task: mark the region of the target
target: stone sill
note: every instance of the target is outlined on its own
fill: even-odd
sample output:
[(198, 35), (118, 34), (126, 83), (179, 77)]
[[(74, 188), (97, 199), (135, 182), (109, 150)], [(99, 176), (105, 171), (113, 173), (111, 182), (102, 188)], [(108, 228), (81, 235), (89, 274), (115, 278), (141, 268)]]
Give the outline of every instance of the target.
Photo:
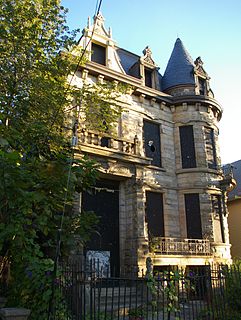
[(194, 173), (207, 173), (211, 174), (222, 175), (222, 171), (221, 173), (220, 170), (208, 169), (210, 168), (204, 167), (196, 167), (194, 168), (184, 168), (178, 169), (176, 170), (176, 174)]
[(157, 171), (166, 172), (166, 171), (167, 170), (162, 167), (160, 167), (152, 165), (148, 165), (147, 168), (150, 169)]

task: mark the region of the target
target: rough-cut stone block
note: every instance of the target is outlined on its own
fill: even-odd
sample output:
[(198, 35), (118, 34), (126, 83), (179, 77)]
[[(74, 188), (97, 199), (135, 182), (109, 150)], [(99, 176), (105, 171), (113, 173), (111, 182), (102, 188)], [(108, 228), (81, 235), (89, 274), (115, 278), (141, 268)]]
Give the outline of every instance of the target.
[(31, 311), (29, 309), (21, 308), (1, 308), (0, 311), (0, 316), (2, 320), (27, 320), (29, 315)]

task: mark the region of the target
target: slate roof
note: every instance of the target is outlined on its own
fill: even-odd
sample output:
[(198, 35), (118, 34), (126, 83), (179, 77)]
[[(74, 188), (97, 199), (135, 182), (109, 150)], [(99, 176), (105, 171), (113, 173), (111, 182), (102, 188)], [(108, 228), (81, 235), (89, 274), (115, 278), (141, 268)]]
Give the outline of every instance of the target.
[(129, 71), (132, 66), (139, 61), (140, 57), (140, 56), (137, 55), (130, 52), (126, 50), (121, 48), (117, 48), (117, 50), (116, 50), (120, 59), (120, 62), (123, 68), (128, 75), (129, 73)]
[(164, 75), (162, 79), (162, 89), (164, 90), (177, 85), (195, 84), (194, 80), (193, 71), (194, 63), (190, 55), (179, 38), (177, 38), (170, 58), (167, 65)]
[(233, 168), (233, 172), (234, 178), (235, 179), (237, 184), (236, 188), (229, 193), (228, 196), (228, 200), (234, 200), (236, 196), (241, 198), (241, 160), (239, 160), (230, 164)]

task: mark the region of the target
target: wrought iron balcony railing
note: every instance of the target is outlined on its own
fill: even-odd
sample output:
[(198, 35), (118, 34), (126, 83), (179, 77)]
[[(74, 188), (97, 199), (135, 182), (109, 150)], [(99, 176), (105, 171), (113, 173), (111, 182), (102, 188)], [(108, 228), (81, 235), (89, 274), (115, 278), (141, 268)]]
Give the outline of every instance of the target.
[(184, 239), (172, 238), (160, 237), (156, 237), (152, 239), (151, 244), (153, 251), (158, 254), (167, 255), (185, 255), (206, 256), (211, 255), (211, 248), (209, 240), (203, 239)]

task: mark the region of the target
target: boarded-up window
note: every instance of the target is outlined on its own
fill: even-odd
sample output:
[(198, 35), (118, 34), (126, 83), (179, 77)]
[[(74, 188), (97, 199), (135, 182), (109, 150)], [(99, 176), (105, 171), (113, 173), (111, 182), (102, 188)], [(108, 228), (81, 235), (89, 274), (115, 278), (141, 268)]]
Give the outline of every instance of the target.
[(180, 139), (181, 148), (182, 164), (182, 168), (192, 168), (196, 167), (195, 147), (194, 141), (193, 126), (189, 125), (187, 126), (183, 126), (179, 127)]
[(91, 57), (91, 61), (104, 65), (106, 64), (106, 48), (97, 44), (93, 43), (92, 42), (91, 52), (92, 50)]
[(161, 148), (160, 133), (160, 129), (159, 125), (148, 121), (144, 121), (143, 129), (144, 133), (144, 145), (145, 153), (146, 157), (152, 158), (152, 165), (158, 166), (161, 167)]
[(185, 194), (185, 203), (186, 219), (187, 233), (187, 237), (193, 239), (202, 239), (202, 228), (201, 224), (200, 207), (199, 194), (193, 193), (191, 194)]
[(206, 152), (208, 168), (215, 169), (217, 169), (217, 160), (215, 143), (214, 134), (214, 130), (211, 128), (205, 127), (204, 130), (204, 135)]
[(149, 236), (160, 237), (164, 236), (164, 224), (163, 203), (163, 194), (159, 193), (151, 192), (147, 191), (149, 192), (146, 192), (146, 221), (148, 225), (148, 230)]
[(146, 68), (144, 69), (145, 73), (145, 86), (147, 86), (152, 88), (152, 70), (148, 68)]
[(224, 228), (223, 223), (223, 217), (222, 213), (223, 211), (221, 195), (212, 195), (212, 205), (213, 219), (214, 237), (215, 242), (225, 242)]

